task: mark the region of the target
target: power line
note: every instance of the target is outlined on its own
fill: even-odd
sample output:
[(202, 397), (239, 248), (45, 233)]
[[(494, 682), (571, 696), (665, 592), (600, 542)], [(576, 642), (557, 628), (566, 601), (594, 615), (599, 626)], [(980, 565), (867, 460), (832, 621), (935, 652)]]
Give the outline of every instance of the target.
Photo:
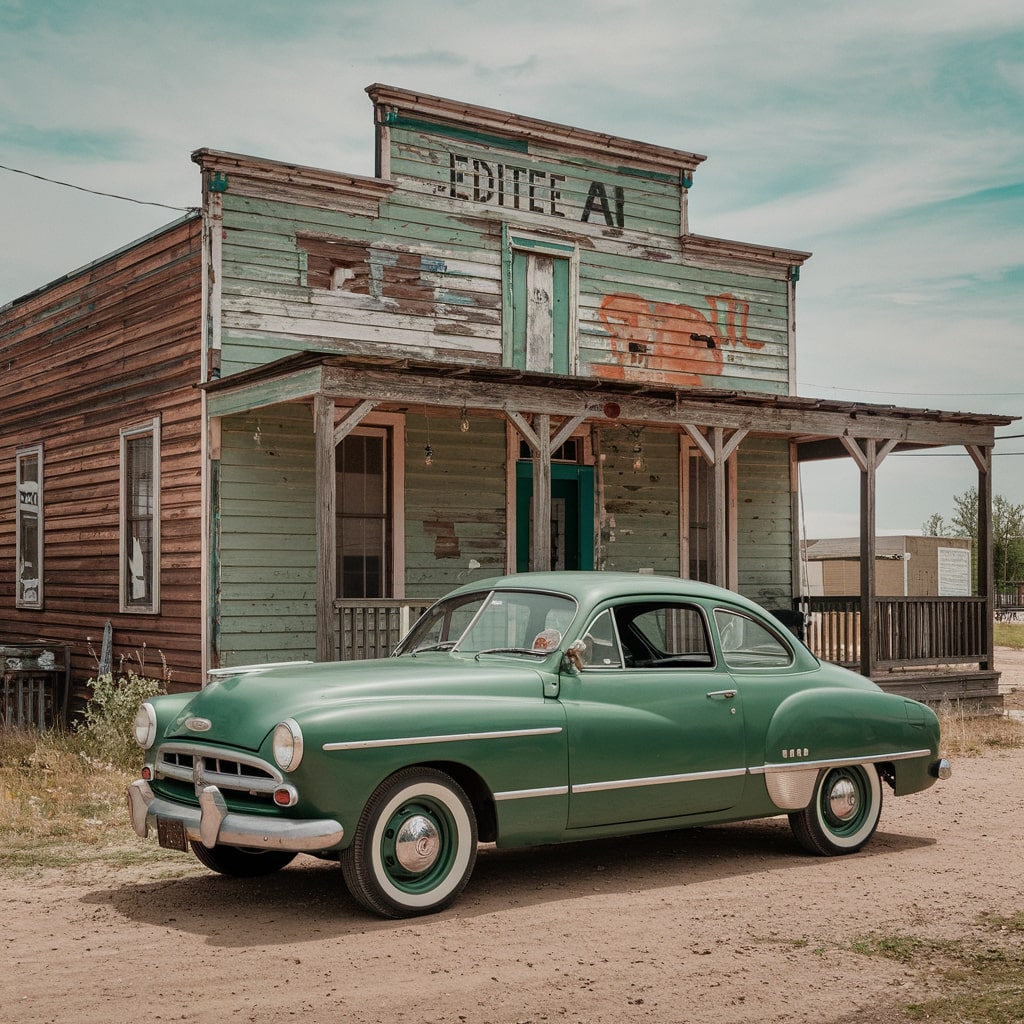
[(192, 213), (198, 212), (198, 207), (181, 207), (157, 202), (140, 200), (118, 194), (100, 191), (73, 184), (4, 165), (0, 165), (0, 170), (23, 175), (38, 180), (98, 196), (117, 199), (141, 205), (158, 207), (179, 212)]
[(806, 382), (799, 382), (799, 387), (814, 388), (824, 391), (845, 392), (859, 394), (884, 395), (899, 397), (1024, 397), (1024, 392), (928, 392), (890, 391), (850, 388), (844, 387), (840, 388), (830, 385), (822, 385)]

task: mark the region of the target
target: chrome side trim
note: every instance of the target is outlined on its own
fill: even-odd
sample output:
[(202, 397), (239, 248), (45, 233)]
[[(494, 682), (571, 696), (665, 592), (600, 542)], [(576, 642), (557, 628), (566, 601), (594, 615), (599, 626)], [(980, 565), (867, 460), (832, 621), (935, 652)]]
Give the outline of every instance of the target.
[(739, 777), (747, 773), (746, 767), (712, 771), (653, 777), (576, 784), (570, 788), (573, 795), (579, 794), (669, 784)]
[(559, 734), (564, 730), (560, 726), (526, 729), (410, 737), (387, 739), (373, 739), (325, 743), (322, 748), (325, 751), (333, 751), (376, 748), (480, 740), (515, 738)]
[(780, 763), (768, 763), (759, 767), (750, 767), (749, 772), (753, 775), (760, 775), (777, 772), (791, 771), (797, 769), (840, 767), (888, 761), (894, 761), (933, 756), (930, 749), (866, 755), (855, 757), (806, 761), (791, 761)]
[(497, 802), (512, 800), (568, 795), (569, 791), (569, 786), (559, 786), (557, 787), (540, 788), (524, 790), (503, 792), (494, 794), (494, 798)]

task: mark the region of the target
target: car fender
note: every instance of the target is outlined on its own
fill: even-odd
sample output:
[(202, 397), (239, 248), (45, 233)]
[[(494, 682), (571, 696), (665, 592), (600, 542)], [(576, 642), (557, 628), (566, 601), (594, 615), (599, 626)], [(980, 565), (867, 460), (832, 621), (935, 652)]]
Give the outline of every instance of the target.
[(930, 708), (918, 702), (876, 690), (814, 689), (803, 690), (786, 698), (774, 712), (766, 731), (763, 767), (755, 770), (764, 773), (770, 799), (783, 811), (799, 810), (809, 804), (819, 772), (824, 768), (862, 763), (891, 764), (895, 773), (894, 788), (897, 795), (920, 790), (935, 782), (926, 769), (938, 755), (939, 737), (938, 720)]
[(559, 702), (536, 698), (425, 695), (417, 698), (363, 700), (320, 714), (305, 714), (300, 720), (306, 744), (305, 758), (297, 774), (302, 776), (300, 792), (321, 810), (331, 810), (339, 819), (352, 824), (374, 789), (397, 770), (414, 765), (433, 765), (456, 775), (466, 770), (480, 779), (495, 807), (499, 833), (521, 814), (537, 818), (532, 828), (559, 832), (565, 824), (568, 788), (565, 717)]

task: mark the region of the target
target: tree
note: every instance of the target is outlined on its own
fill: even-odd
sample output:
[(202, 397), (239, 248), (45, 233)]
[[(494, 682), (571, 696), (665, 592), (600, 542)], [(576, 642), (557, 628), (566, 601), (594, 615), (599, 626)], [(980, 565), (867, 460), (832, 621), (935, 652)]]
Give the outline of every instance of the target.
[[(1008, 582), (1024, 579), (1024, 504), (1015, 505), (1001, 495), (996, 495), (992, 502), (992, 536), (995, 583), (1005, 588)], [(972, 555), (976, 561), (978, 526), (978, 490), (973, 487), (953, 498), (953, 512), (948, 522), (940, 513), (933, 513), (923, 525), (922, 532), (925, 536), (938, 536), (969, 537), (972, 541)]]

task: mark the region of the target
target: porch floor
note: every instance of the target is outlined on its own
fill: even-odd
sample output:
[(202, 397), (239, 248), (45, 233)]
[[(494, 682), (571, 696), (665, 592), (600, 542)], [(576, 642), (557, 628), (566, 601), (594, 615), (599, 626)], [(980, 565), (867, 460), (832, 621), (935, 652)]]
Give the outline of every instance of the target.
[(977, 665), (943, 666), (881, 670), (874, 673), (873, 680), (887, 692), (907, 697), (933, 705), (947, 701), (964, 703), (985, 711), (1002, 712), (1004, 703), (999, 670), (980, 670)]

